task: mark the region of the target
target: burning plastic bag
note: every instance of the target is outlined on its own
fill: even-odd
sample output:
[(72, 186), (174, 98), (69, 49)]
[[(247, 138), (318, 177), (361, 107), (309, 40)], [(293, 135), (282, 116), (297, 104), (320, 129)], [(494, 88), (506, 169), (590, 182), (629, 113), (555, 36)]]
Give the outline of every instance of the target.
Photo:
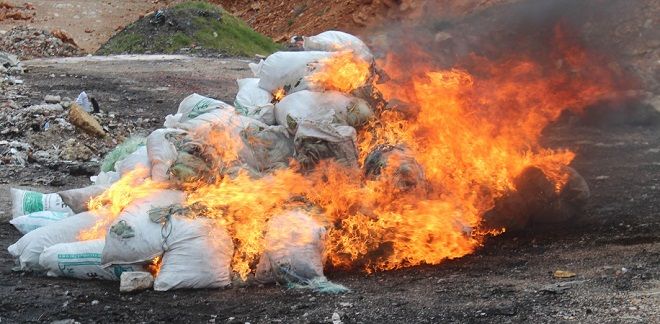
[(234, 248), (232, 240), (224, 228), (218, 224), (214, 224), (211, 220), (202, 218), (190, 219), (178, 216), (170, 216), (167, 226), (172, 230), (165, 243), (167, 247), (164, 253), (161, 266), (154, 283), (154, 290), (159, 291), (188, 288), (215, 288), (228, 286), (231, 282), (231, 271), (230, 264)]
[(88, 202), (93, 198), (103, 193), (109, 186), (107, 185), (93, 185), (87, 187), (62, 191), (58, 193), (62, 199), (64, 203), (72, 209), (74, 213), (81, 213), (88, 210)]
[(15, 226), (18, 231), (22, 234), (26, 234), (38, 228), (43, 227), (58, 221), (71, 215), (67, 212), (47, 211), (41, 211), (18, 217), (11, 220), (10, 219), (10, 223)]
[(64, 203), (62, 199), (57, 193), (45, 194), (38, 192), (11, 188), (10, 193), (12, 201), (12, 218), (14, 218), (28, 214), (41, 211), (54, 211), (65, 212), (72, 216), (74, 213), (71, 208)]
[(253, 68), (257, 71), (256, 75), (259, 79), (259, 87), (272, 93), (282, 88), (287, 93), (293, 93), (297, 91), (307, 89), (308, 86), (305, 78), (312, 70), (309, 65), (322, 59), (330, 57), (333, 54), (328, 52), (308, 51), (310, 52), (277, 52), (271, 55), (259, 65)]
[(174, 204), (179, 204), (184, 200), (184, 195), (181, 191), (167, 190), (156, 190), (151, 194), (144, 198), (137, 200), (125, 208), (116, 220), (111, 225), (106, 236), (106, 242), (102, 254), (102, 265), (121, 264), (134, 264), (150, 260), (162, 254), (164, 249), (164, 241), (171, 233), (165, 230), (161, 224), (152, 221), (149, 217), (149, 211), (154, 208), (162, 208)]
[(286, 95), (276, 106), (275, 111), (278, 124), (285, 126), (294, 133), (298, 123), (302, 120), (310, 120), (322, 122), (330, 122), (357, 127), (367, 122), (367, 120), (373, 116), (373, 112), (365, 100), (348, 96), (338, 91), (317, 92), (305, 90)]
[(79, 279), (97, 279), (118, 281), (122, 272), (128, 271), (144, 271), (144, 266), (139, 264), (131, 265), (112, 265), (105, 268), (101, 266), (101, 253), (105, 243), (103, 239), (66, 243), (60, 243), (46, 248), (40, 256), (39, 261), (40, 266), (47, 271), (47, 275), (53, 277), (65, 277)]
[(244, 115), (258, 120), (268, 125), (275, 125), (274, 106), (271, 102), (273, 98), (270, 92), (258, 87), (259, 79), (257, 78), (246, 78), (237, 80), (239, 88), (234, 104), (237, 111)]
[(372, 53), (362, 40), (350, 34), (339, 31), (326, 31), (314, 36), (307, 37), (303, 36), (303, 48), (307, 51), (326, 51), (330, 52), (337, 51), (344, 51), (348, 50), (352, 51), (361, 58), (367, 61), (371, 61), (373, 57)]
[(358, 156), (356, 144), (356, 131), (353, 127), (326, 123), (320, 123), (311, 121), (303, 120), (298, 125), (294, 140), (295, 152), (295, 157), (305, 169), (317, 164), (320, 160), (331, 159), (347, 166), (353, 167), (357, 167), (358, 163)]
[(219, 100), (209, 98), (195, 93), (183, 99), (175, 115), (167, 115), (164, 126), (168, 128), (175, 128), (177, 123), (184, 122), (188, 120), (217, 109), (234, 109), (231, 106)]
[(169, 180), (168, 170), (175, 161), (177, 157), (177, 149), (169, 138), (173, 136), (181, 136), (186, 133), (182, 130), (172, 129), (158, 129), (151, 133), (147, 138), (147, 151), (151, 167), (151, 176), (154, 181), (160, 182)]
[(60, 243), (76, 242), (80, 231), (90, 228), (101, 218), (90, 212), (86, 212), (74, 215), (40, 228), (34, 230), (28, 233), (8, 248), (9, 253), (18, 258), (21, 270), (40, 270), (39, 257), (45, 248)]
[(282, 283), (302, 282), (323, 276), (324, 252), (324, 244), (326, 229), (309, 215), (301, 210), (293, 210), (274, 217), (268, 222), (266, 234), (264, 240), (265, 250), (259, 261), (255, 274), (255, 280), (265, 283), (276, 281)]

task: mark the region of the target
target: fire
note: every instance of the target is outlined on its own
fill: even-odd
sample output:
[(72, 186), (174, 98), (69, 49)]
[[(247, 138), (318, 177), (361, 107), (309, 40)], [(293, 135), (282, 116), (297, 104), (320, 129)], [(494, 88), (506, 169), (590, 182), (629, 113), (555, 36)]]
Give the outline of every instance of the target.
[(283, 88), (279, 88), (273, 93), (274, 101), (279, 102), (286, 94), (285, 90)]
[(150, 170), (140, 167), (126, 174), (119, 180), (111, 185), (105, 192), (89, 201), (88, 206), (89, 211), (96, 214), (100, 219), (92, 228), (81, 231), (78, 235), (78, 240), (90, 240), (104, 238), (105, 236), (107, 227), (115, 220), (124, 209), (134, 201), (148, 196), (156, 190), (166, 188), (169, 184), (155, 182), (148, 178)]
[(307, 80), (313, 86), (327, 90), (336, 90), (341, 92), (348, 93), (366, 84), (370, 74), (370, 64), (357, 56), (351, 51), (342, 51), (335, 54), (329, 58), (320, 61), (317, 69), (312, 75), (308, 76)]
[[(574, 152), (544, 148), (539, 142), (543, 128), (558, 118), (564, 109), (579, 111), (614, 91), (613, 74), (581, 48), (565, 43), (559, 36), (556, 51), (543, 58), (521, 54), (496, 60), (473, 56), (453, 68), (437, 68), (427, 62), (428, 54), (408, 46), (406, 53), (388, 55), (379, 65), (391, 80), (375, 86), (389, 102), (399, 102), (397, 107), (378, 111), (377, 116), (359, 131), (357, 148), (363, 162), (377, 150), (383, 154), (373, 164), (352, 168), (330, 161), (323, 161), (313, 170), (300, 171), (296, 164), (256, 179), (248, 171), (226, 172), (217, 166), (235, 166), (243, 146), (231, 130), (216, 129), (208, 133), (212, 155), (222, 163), (212, 162), (216, 176), (182, 183), (187, 196), (185, 204), (201, 216), (211, 218), (230, 233), (235, 245), (231, 268), (244, 279), (251, 273), (264, 250), (264, 237), (268, 222), (272, 217), (292, 209), (301, 208), (327, 227), (326, 249), (328, 264), (338, 268), (359, 268), (368, 271), (385, 270), (424, 264), (435, 264), (471, 253), (481, 245), (486, 236), (501, 233), (505, 229), (489, 230), (481, 228), (483, 215), (493, 207), (497, 199), (515, 189), (514, 181), (527, 167), (538, 166), (561, 189), (568, 177), (563, 170), (575, 156)], [(349, 52), (342, 52), (327, 61), (307, 80), (324, 88), (349, 92), (369, 82), (369, 64), (357, 59)], [(134, 182), (146, 171), (142, 170), (123, 178), (100, 197), (90, 202), (90, 210), (105, 213), (104, 223), (80, 235), (88, 239), (103, 236), (97, 231), (112, 221), (127, 204), (159, 186), (149, 180)], [(274, 95), (278, 101), (285, 92), (279, 90)], [(546, 64), (559, 61), (566, 64)], [(367, 170), (375, 165), (377, 170)]]
[[(495, 61), (473, 56), (464, 68), (438, 69), (423, 62), (424, 52), (414, 51), (399, 55), (390, 55), (379, 64), (391, 78), (390, 82), (376, 85), (387, 100), (396, 101), (409, 108), (384, 110), (358, 133), (358, 150), (362, 161), (377, 147), (399, 147), (397, 154), (391, 154), (377, 177), (366, 177), (364, 170), (348, 168), (330, 161), (324, 161), (315, 169), (302, 174), (293, 168), (278, 171), (261, 179), (253, 179), (246, 172), (234, 177), (225, 176), (211, 184), (200, 182), (188, 184), (188, 205), (202, 204), (206, 209), (204, 216), (214, 218), (231, 233), (236, 248), (231, 267), (244, 279), (251, 272), (264, 248), (264, 232), (269, 218), (289, 209), (315, 206), (323, 216), (322, 223), (329, 225), (326, 246), (328, 262), (336, 268), (363, 268), (368, 271), (393, 269), (422, 264), (435, 264), (471, 253), (482, 244), (484, 237), (504, 231), (480, 229), (483, 215), (494, 206), (496, 200), (515, 188), (514, 180), (527, 167), (538, 166), (561, 188), (568, 177), (562, 170), (575, 157), (571, 151), (544, 149), (539, 143), (541, 131), (567, 108), (579, 110), (603, 97), (614, 89), (609, 74), (601, 65), (590, 63), (588, 54), (573, 46), (559, 46), (552, 59), (566, 58), (567, 65), (552, 68), (522, 55)], [(325, 88), (349, 92), (367, 81), (369, 65), (356, 60), (351, 53), (341, 53), (327, 61), (308, 80)]]
[(162, 266), (162, 257), (157, 255), (154, 259), (149, 262), (146, 266), (146, 270), (150, 273), (151, 273), (154, 278), (158, 276), (159, 273)]

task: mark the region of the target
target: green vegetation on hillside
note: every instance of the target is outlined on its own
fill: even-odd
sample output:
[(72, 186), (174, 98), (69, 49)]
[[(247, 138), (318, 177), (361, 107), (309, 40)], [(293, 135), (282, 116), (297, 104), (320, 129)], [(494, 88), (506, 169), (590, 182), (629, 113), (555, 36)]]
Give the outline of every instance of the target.
[(176, 53), (187, 47), (191, 52), (206, 53), (221, 53), (233, 56), (252, 56), (256, 54), (266, 55), (278, 50), (279, 46), (269, 38), (251, 29), (246, 23), (230, 14), (221, 8), (203, 1), (190, 1), (162, 10), (138, 20), (113, 37), (98, 50), (97, 54), (103, 55), (129, 53)]

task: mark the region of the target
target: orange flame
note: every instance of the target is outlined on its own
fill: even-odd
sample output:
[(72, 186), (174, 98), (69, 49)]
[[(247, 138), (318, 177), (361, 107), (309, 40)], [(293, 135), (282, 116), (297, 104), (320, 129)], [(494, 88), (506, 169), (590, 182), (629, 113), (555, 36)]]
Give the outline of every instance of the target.
[(148, 178), (150, 170), (142, 167), (138, 167), (124, 175), (121, 179), (111, 185), (105, 192), (89, 201), (88, 206), (89, 211), (100, 217), (99, 221), (91, 228), (81, 231), (78, 235), (78, 240), (90, 240), (104, 238), (106, 234), (106, 229), (119, 215), (124, 209), (134, 201), (148, 196), (157, 190), (166, 188), (169, 184), (155, 182)]
[(283, 99), (286, 94), (285, 90), (282, 88), (278, 88), (273, 94), (274, 99), (277, 103), (278, 102), (282, 99)]
[(150, 273), (151, 273), (154, 278), (158, 276), (159, 273), (162, 266), (162, 257), (157, 255), (154, 259), (149, 262), (146, 266), (146, 270)]
[(357, 56), (351, 51), (336, 52), (337, 53), (326, 59), (320, 60), (318, 69), (311, 75), (307, 77), (307, 80), (312, 86), (327, 90), (336, 90), (341, 92), (348, 93), (366, 84), (370, 74), (370, 64)]

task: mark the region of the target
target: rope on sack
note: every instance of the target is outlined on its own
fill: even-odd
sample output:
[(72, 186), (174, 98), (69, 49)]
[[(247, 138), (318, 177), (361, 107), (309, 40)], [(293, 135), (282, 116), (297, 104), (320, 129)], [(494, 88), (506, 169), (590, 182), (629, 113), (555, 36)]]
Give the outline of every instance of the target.
[(162, 248), (163, 252), (167, 250), (167, 241), (171, 234), (172, 234), (173, 228), (171, 220), (172, 216), (178, 213), (184, 213), (187, 209), (178, 204), (174, 204), (167, 207), (161, 208), (152, 208), (149, 212), (149, 217), (151, 221), (161, 224)]

